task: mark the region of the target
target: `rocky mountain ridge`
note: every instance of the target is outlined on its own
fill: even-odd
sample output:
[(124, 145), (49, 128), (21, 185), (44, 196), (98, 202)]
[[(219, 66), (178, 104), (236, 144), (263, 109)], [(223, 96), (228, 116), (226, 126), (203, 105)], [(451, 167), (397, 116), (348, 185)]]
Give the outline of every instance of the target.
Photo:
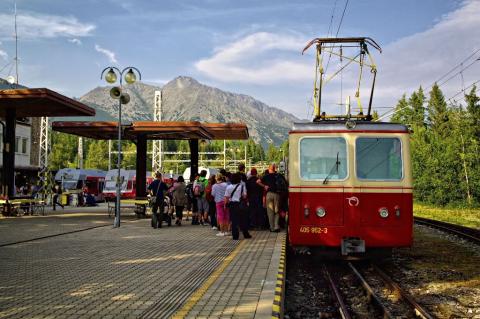
[[(288, 132), (294, 122), (298, 122), (300, 120), (291, 114), (265, 104), (247, 95), (228, 92), (202, 84), (190, 77), (180, 76), (160, 87), (139, 82), (123, 87), (131, 96), (130, 104), (122, 105), (122, 118), (127, 121), (153, 120), (154, 96), (157, 89), (162, 91), (162, 120), (181, 121), (192, 120), (206, 122), (241, 122), (247, 124), (250, 135), (254, 140), (266, 147), (270, 142), (279, 145), (287, 138)], [(110, 87), (97, 87), (81, 97), (80, 101), (95, 108), (97, 112), (96, 120), (116, 120), (118, 116), (118, 102), (109, 96)]]

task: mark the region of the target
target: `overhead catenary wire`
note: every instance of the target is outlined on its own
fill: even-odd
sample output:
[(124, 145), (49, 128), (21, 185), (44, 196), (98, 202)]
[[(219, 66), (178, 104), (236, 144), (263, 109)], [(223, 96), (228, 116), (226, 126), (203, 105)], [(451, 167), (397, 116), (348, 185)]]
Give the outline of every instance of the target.
[[(335, 38), (337, 38), (342, 24), (349, 1), (350, 0), (346, 0), (345, 4), (340, 21), (338, 25), (337, 30), (335, 36)], [(331, 52), (329, 55), (325, 69), (325, 72), (326, 74), (329, 66), (329, 64), (331, 57)]]
[(470, 54), (470, 55), (457, 65), (455, 66), (442, 76), (429, 86), (431, 87), (436, 83), (440, 82), (441, 80), (447, 76), (452, 72), (459, 67), (463, 66), (463, 62), (464, 63), (470, 59), (473, 56), (480, 51), (480, 47), (479, 49), (474, 50), (474, 52)]
[(464, 91), (472, 87), (478, 83), (480, 82), (480, 80), (478, 80), (474, 82), (468, 86), (464, 88), (446, 100), (447, 102), (453, 99), (457, 96), (460, 95), (460, 94), (466, 92)]
[[(475, 58), (471, 63), (464, 67), (463, 66), (465, 62), (469, 60), (473, 57), (480, 52), (480, 48), (476, 49), (458, 64), (456, 65), (443, 75), (434, 82), (428, 87), (426, 87), (426, 90), (430, 89), (437, 83), (438, 87), (440, 87), (454, 78), (460, 74), (463, 78), (463, 71), (471, 67), (475, 62), (480, 61), (480, 56)], [(464, 92), (469, 88), (480, 81), (476, 81), (476, 82), (465, 88), (462, 83), (462, 90), (458, 92), (454, 95), (446, 100), (447, 102), (451, 100), (455, 97)], [(396, 106), (390, 106), (391, 110), (385, 113), (379, 117), (379, 120), (384, 118), (388, 116), (397, 111), (400, 111), (401, 109), (395, 110)], [(454, 71), (460, 67), (460, 70), (449, 77), (444, 81), (441, 80), (445, 79), (448, 76)], [(442, 81), (441, 83), (438, 82)]]

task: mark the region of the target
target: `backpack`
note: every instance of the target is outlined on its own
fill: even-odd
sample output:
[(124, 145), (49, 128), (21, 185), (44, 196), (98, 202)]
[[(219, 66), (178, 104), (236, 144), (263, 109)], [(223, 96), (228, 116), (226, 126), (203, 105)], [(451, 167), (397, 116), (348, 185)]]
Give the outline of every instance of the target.
[(195, 198), (194, 197), (193, 186), (193, 184), (189, 183), (190, 184), (186, 185), (185, 192), (186, 196), (191, 199)]
[(288, 192), (288, 187), (287, 183), (285, 179), (282, 175), (278, 174), (276, 174), (275, 179), (275, 184), (276, 192), (281, 193)]
[(195, 181), (193, 188), (193, 192), (195, 197), (199, 197), (203, 196), (205, 190), (205, 186), (203, 182), (201, 181)]

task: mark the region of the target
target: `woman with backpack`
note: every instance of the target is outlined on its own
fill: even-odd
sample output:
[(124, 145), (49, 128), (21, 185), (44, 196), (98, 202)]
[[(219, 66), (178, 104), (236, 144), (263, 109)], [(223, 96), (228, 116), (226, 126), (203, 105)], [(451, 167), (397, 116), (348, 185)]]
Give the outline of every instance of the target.
[(225, 205), (225, 192), (227, 187), (227, 183), (225, 181), (225, 177), (220, 174), (216, 176), (216, 183), (212, 187), (212, 195), (214, 199), (216, 208), (216, 217), (219, 230), (219, 233), (216, 234), (216, 236), (224, 236), (229, 235), (229, 229), (230, 223), (229, 212)]
[(206, 199), (208, 203), (208, 212), (210, 220), (210, 224), (211, 224), (213, 230), (217, 230), (216, 206), (216, 205), (212, 192), (213, 185), (217, 184), (216, 183), (216, 178), (214, 174), (213, 174), (208, 178), (208, 183), (205, 189)]
[(175, 224), (178, 226), (181, 226), (181, 222), (183, 218), (183, 210), (186, 204), (187, 204), (186, 185), (183, 176), (179, 176), (176, 183), (175, 184), (174, 182), (172, 196), (173, 194), (173, 205), (175, 206), (176, 220)]

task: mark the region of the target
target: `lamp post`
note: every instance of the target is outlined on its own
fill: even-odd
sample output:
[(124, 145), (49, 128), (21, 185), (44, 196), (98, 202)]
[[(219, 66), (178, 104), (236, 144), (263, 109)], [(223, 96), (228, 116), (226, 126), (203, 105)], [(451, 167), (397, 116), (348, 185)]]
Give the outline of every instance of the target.
[(136, 67), (128, 67), (121, 70), (115, 67), (111, 66), (104, 69), (101, 73), (101, 79), (103, 79), (110, 84), (116, 83), (118, 78), (119, 80), (120, 87), (114, 86), (110, 91), (110, 96), (115, 99), (119, 99), (118, 137), (118, 147), (117, 166), (118, 172), (117, 172), (116, 195), (115, 217), (114, 222), (114, 228), (120, 227), (120, 207), (121, 185), (122, 184), (121, 177), (121, 142), (122, 138), (121, 134), (122, 130), (121, 125), (121, 120), (122, 112), (121, 110), (122, 104), (128, 104), (130, 100), (130, 96), (122, 91), (123, 77), (128, 84), (132, 84), (137, 80), (136, 71), (141, 81), (141, 73)]

